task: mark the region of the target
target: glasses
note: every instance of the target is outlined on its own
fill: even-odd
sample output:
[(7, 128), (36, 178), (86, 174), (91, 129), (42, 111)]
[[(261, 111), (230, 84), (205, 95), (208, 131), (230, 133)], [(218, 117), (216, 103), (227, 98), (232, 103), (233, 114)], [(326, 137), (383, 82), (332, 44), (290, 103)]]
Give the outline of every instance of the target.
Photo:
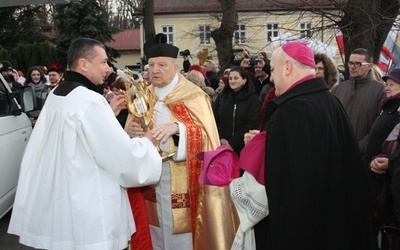
[(363, 62), (365, 63), (359, 62), (348, 62), (347, 65), (348, 67), (355, 66), (353, 67), (358, 68), (365, 65), (369, 65), (370, 63)]

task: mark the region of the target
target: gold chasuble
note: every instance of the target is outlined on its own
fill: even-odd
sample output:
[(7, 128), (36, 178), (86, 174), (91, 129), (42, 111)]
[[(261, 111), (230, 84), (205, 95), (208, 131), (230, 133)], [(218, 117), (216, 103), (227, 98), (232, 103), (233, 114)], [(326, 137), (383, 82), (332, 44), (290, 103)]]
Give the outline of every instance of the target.
[[(199, 184), (198, 180), (202, 167), (202, 162), (196, 157), (197, 153), (214, 149), (219, 146), (219, 138), (216, 125), (209, 98), (205, 92), (189, 81), (183, 75), (178, 74), (179, 80), (174, 89), (164, 98), (163, 102), (171, 111), (171, 122), (179, 122), (184, 124), (186, 128), (186, 161), (175, 162), (172, 158), (169, 162), (171, 179), (171, 196), (173, 224), (173, 234), (178, 234), (192, 232), (193, 242), (193, 249), (202, 249), (219, 250), (230, 249), (233, 242), (238, 225), (238, 219), (236, 211), (230, 198), (229, 187), (204, 186)], [(154, 185), (143, 192), (150, 224), (159, 226)], [(172, 138), (170, 144), (170, 152), (176, 151)]]

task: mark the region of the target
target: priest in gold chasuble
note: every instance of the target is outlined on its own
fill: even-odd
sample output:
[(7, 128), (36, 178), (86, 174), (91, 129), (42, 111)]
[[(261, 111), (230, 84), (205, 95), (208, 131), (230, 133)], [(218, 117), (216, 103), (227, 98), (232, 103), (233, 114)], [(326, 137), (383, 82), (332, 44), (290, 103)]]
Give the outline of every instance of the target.
[[(150, 229), (153, 249), (212, 249), (219, 250), (230, 249), (237, 229), (238, 223), (237, 215), (230, 198), (228, 187), (203, 186), (198, 183), (198, 179), (203, 163), (195, 156), (198, 152), (212, 150), (219, 146), (219, 138), (209, 98), (202, 90), (179, 73), (176, 58), (180, 49), (167, 43), (164, 34), (157, 34), (155, 39), (145, 44), (145, 54), (148, 61), (151, 86), (151, 91), (158, 97), (154, 109), (153, 126), (152, 130), (155, 137), (162, 140), (160, 147), (164, 154), (175, 152), (175, 154), (163, 161), (161, 180), (156, 185), (146, 188), (143, 193)], [(140, 135), (136, 132), (129, 134), (133, 137)], [(128, 122), (133, 121), (129, 117)]]

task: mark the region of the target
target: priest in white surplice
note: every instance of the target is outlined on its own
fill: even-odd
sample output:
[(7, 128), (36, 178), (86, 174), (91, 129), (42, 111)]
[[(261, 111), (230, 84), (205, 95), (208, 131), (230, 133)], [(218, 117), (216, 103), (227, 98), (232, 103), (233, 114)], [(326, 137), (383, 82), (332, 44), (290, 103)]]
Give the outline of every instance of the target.
[[(214, 149), (219, 146), (219, 138), (209, 99), (206, 93), (179, 73), (176, 58), (180, 49), (167, 43), (165, 35), (159, 33), (154, 40), (145, 43), (145, 55), (148, 60), (151, 88), (158, 98), (155, 108), (153, 135), (157, 140), (161, 140), (160, 147), (165, 152), (177, 152), (174, 156), (163, 161), (161, 180), (155, 185), (147, 188), (144, 192), (144, 196), (151, 233), (152, 248), (156, 250), (218, 249), (219, 250), (230, 249), (237, 228), (235, 215), (232, 211), (228, 190), (223, 188), (199, 185), (198, 178), (201, 171), (201, 162), (195, 155), (200, 152)], [(138, 134), (130, 133), (133, 137)]]
[(123, 99), (118, 98), (114, 112), (103, 96), (98, 93), (96, 85), (101, 84), (106, 74), (107, 67), (107, 57), (104, 45), (97, 40), (85, 38), (74, 40), (68, 52), (69, 71), (66, 72), (65, 81), (51, 92), (41, 113), (34, 129), (23, 158), (16, 197), (8, 232), (19, 235), (21, 244), (43, 249), (83, 250), (118, 250), (126, 248), (131, 236), (135, 231), (135, 225), (126, 193), (126, 187), (135, 187), (153, 184), (159, 180), (161, 172), (161, 159), (154, 146), (157, 142), (149, 131), (144, 137), (131, 139), (121, 127), (114, 115), (123, 107)]

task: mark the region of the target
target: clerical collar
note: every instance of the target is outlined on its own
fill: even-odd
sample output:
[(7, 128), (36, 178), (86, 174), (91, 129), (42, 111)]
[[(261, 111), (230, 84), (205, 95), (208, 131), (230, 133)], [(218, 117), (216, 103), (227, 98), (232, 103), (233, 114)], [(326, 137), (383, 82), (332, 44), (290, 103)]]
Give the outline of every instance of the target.
[(78, 82), (80, 83), (89, 89), (98, 93), (99, 93), (99, 90), (97, 86), (84, 76), (81, 74), (77, 72), (73, 71), (66, 71), (65, 76), (65, 81)]
[(61, 96), (66, 96), (78, 86), (82, 86), (87, 88), (97, 93), (99, 93), (97, 86), (91, 82), (84, 76), (79, 73), (72, 71), (67, 71), (66, 73), (65, 80), (60, 83), (55, 89), (53, 93), (56, 95)]
[(160, 87), (155, 87), (155, 94), (158, 96), (158, 100), (161, 101), (173, 90), (178, 83), (179, 79), (178, 73), (177, 75), (176, 73), (172, 81), (167, 85), (163, 87), (159, 88)]

